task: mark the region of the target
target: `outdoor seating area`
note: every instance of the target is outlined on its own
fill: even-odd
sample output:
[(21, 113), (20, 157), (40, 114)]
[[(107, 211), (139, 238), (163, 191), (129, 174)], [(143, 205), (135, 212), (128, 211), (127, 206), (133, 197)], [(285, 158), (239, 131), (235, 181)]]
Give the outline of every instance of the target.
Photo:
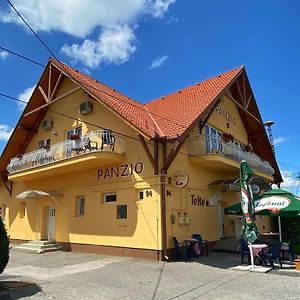
[(192, 257), (198, 257), (203, 256), (205, 251), (206, 256), (208, 256), (208, 241), (203, 239), (201, 235), (198, 233), (194, 233), (191, 238), (186, 238), (183, 242), (179, 242), (175, 236), (173, 236), (174, 250), (174, 255), (173, 253), (174, 260), (178, 261), (179, 260), (190, 261)]
[(256, 240), (250, 247), (244, 239), (240, 239), (240, 243), (241, 259), (241, 263), (244, 264), (246, 258), (248, 264), (250, 264), (251, 258), (251, 250), (250, 248), (251, 246), (254, 263), (254, 264), (264, 266), (270, 266), (273, 270), (275, 267), (274, 262), (278, 263), (278, 265), (281, 269), (283, 266), (283, 262), (289, 264), (293, 264), (294, 258), (294, 254), (291, 246), (286, 243), (282, 243), (278, 241), (271, 242), (267, 244), (262, 242), (260, 239)]

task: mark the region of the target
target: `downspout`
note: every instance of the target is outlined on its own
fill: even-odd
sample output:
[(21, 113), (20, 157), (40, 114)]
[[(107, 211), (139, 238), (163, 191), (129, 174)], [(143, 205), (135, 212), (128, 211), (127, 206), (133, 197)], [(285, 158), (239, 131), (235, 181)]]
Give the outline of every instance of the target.
[[(166, 170), (162, 167), (161, 174), (161, 227), (162, 247), (162, 260), (168, 260), (167, 251), (167, 232), (166, 213), (166, 181), (165, 183), (166, 177)], [(166, 144), (164, 140), (163, 145), (163, 164), (165, 163), (166, 159)]]

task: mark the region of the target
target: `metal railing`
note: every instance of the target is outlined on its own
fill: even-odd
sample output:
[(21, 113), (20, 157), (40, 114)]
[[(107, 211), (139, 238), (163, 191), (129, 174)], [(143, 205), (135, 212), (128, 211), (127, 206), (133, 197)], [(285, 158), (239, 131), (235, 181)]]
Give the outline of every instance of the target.
[(253, 153), (245, 151), (239, 146), (229, 142), (224, 142), (220, 137), (214, 136), (202, 136), (197, 134), (189, 137), (189, 155), (193, 156), (197, 155), (206, 154), (215, 154), (223, 156), (228, 158), (239, 163), (243, 160), (246, 160), (255, 170), (260, 171), (265, 174), (272, 176), (274, 174), (274, 170), (271, 166), (269, 162), (263, 160), (257, 155)]
[(123, 138), (119, 135), (109, 130), (99, 130), (90, 132), (76, 139), (72, 140), (69, 139), (53, 145), (27, 153), (18, 156), (11, 159), (7, 169), (10, 174), (21, 171), (50, 164), (59, 161), (82, 155), (91, 152), (110, 152), (122, 154), (125, 153), (125, 143)]

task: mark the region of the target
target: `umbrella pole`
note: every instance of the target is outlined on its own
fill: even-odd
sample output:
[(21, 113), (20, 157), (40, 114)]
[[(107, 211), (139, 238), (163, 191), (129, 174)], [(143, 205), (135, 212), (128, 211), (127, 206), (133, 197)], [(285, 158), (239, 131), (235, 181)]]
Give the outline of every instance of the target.
[(254, 268), (254, 260), (253, 253), (252, 244), (250, 241), (249, 246), (250, 253), (251, 263), (251, 267)]
[(279, 241), (282, 242), (282, 238), (281, 223), (281, 218), (282, 217), (278, 216), (278, 222), (279, 236)]

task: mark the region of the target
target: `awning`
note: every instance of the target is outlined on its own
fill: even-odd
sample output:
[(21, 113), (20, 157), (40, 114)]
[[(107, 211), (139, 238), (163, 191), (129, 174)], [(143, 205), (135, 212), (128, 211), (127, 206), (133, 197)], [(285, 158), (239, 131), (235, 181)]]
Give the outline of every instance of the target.
[(16, 198), (21, 199), (37, 199), (46, 196), (48, 196), (54, 200), (57, 204), (57, 205), (61, 206), (54, 197), (64, 196), (62, 194), (55, 192), (48, 192), (36, 190), (27, 190), (29, 191), (25, 191), (17, 195)]
[[(240, 178), (236, 178), (232, 179), (221, 179), (213, 182), (208, 185), (211, 188), (225, 188), (230, 190), (239, 191), (240, 189)], [(255, 185), (259, 187), (260, 191), (266, 191), (271, 189), (270, 183), (268, 181), (261, 177), (254, 177), (250, 180), (250, 184), (253, 185)]]

